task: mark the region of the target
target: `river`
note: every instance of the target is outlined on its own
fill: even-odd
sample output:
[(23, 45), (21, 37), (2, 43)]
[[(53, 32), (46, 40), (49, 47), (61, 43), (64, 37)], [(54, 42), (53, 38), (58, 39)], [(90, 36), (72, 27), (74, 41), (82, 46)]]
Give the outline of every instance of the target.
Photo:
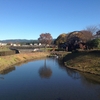
[(62, 64), (55, 58), (46, 58), (48, 59), (43, 59), (27, 62), (23, 64), (19, 65), (17, 65), (8, 70), (6, 70), (0, 73), (0, 100), (100, 100), (100, 76), (90, 74), (86, 73), (79, 72), (75, 70), (70, 70), (72, 69), (67, 68)]

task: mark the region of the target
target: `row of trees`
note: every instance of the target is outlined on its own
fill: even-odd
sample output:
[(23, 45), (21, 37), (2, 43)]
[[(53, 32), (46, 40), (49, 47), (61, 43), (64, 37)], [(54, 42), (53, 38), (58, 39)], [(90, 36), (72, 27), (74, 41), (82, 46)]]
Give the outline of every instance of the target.
[[(65, 34), (67, 33), (60, 34), (57, 38), (56, 40), (55, 38), (54, 44), (58, 45), (59, 49), (60, 48), (62, 47), (66, 49), (67, 46), (70, 50), (71, 50), (82, 47), (83, 48), (82, 46), (84, 46), (84, 48), (88, 48), (87, 47), (90, 49), (91, 48), (95, 48), (93, 47), (97, 48), (98, 47), (99, 49), (100, 45), (99, 47), (100, 43), (100, 39), (93, 39), (94, 34), (95, 32), (98, 36), (99, 33), (98, 28), (94, 26), (95, 27), (91, 26), (89, 27), (88, 27), (84, 30), (79, 31), (75, 31)], [(40, 43), (41, 42), (43, 44), (48, 45), (46, 44), (51, 44), (53, 40), (53, 39), (50, 33), (42, 33), (38, 39)]]

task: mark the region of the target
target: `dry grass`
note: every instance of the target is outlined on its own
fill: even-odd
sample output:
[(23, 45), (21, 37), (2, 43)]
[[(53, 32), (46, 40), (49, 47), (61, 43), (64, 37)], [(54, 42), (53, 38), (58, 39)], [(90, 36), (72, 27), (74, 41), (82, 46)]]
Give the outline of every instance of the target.
[(43, 53), (45, 52), (36, 52), (34, 53), (28, 53), (18, 54), (7, 56), (1, 56), (0, 59), (0, 71), (5, 70), (7, 68), (9, 68), (14, 65), (18, 63), (25, 62), (25, 61), (37, 59), (48, 56), (50, 54), (47, 52)]
[(96, 52), (92, 51), (94, 52), (84, 52), (74, 53), (67, 55), (64, 59), (65, 65), (68, 67), (82, 71), (96, 74), (100, 75), (100, 51)]

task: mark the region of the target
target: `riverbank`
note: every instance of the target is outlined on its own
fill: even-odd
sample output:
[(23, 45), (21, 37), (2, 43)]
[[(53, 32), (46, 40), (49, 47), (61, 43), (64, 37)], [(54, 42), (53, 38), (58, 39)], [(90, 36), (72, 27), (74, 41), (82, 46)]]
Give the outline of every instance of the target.
[(84, 72), (86, 72), (94, 74), (100, 75), (100, 51), (82, 51), (84, 52), (80, 51), (82, 52), (72, 53), (71, 53), (65, 56), (63, 59), (65, 66), (69, 67), (70, 68), (78, 70)]
[(46, 57), (50, 54), (47, 52), (35, 52), (31, 53), (25, 53), (12, 55), (6, 56), (0, 56), (0, 72), (6, 69), (8, 69), (17, 64), (20, 63), (31, 60), (39, 59), (40, 58)]

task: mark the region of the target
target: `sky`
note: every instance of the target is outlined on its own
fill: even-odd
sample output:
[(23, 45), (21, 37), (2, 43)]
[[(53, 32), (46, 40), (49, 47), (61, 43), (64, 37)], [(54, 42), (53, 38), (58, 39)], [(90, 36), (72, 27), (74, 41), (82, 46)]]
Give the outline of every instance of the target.
[(54, 40), (56, 38), (61, 34), (64, 33), (68, 33), (74, 31), (79, 31), (84, 29), (89, 26), (95, 25), (99, 25), (100, 23), (100, 0), (0, 0), (0, 40), (11, 39), (38, 39), (41, 33), (50, 33)]

